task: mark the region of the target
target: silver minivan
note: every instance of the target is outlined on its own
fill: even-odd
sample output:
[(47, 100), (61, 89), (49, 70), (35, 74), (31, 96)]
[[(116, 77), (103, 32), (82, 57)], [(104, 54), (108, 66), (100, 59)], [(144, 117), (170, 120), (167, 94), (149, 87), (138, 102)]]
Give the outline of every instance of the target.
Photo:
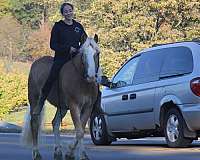
[(168, 146), (173, 147), (183, 147), (187, 146), (200, 136), (200, 41), (191, 41), (187, 42), (180, 42), (160, 45), (156, 45), (150, 48), (142, 50), (127, 61), (118, 71), (113, 77), (111, 82), (116, 85), (111, 85), (111, 87), (104, 87), (102, 94), (101, 106), (105, 114), (92, 113), (90, 121), (90, 132), (93, 143), (97, 145), (106, 145), (110, 144), (118, 138), (125, 138), (130, 139), (155, 136), (156, 137), (165, 136)]

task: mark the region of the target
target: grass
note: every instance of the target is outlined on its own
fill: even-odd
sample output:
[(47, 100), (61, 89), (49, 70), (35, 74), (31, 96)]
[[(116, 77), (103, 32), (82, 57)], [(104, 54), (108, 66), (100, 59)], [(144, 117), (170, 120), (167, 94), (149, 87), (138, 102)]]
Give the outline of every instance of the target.
[[(52, 126), (51, 121), (52, 121), (54, 117), (56, 112), (56, 108), (51, 105), (47, 103), (47, 105), (45, 107), (44, 124), (44, 129), (43, 127), (44, 132), (48, 133), (52, 133)], [(24, 120), (25, 115), (27, 110), (27, 107), (26, 107), (21, 110), (16, 112), (13, 112), (5, 116), (5, 118), (3, 120), (7, 122), (21, 126), (23, 126)], [(68, 132), (66, 131), (73, 132), (74, 128), (72, 120), (70, 114), (70, 112), (68, 112), (65, 117), (62, 121), (61, 130), (63, 132)]]
[[(52, 132), (52, 126), (51, 122), (53, 119), (56, 112), (56, 108), (53, 106), (47, 103), (45, 107), (44, 125), (43, 132), (51, 134)], [(11, 114), (6, 115), (6, 116), (3, 120), (7, 122), (21, 126), (23, 126), (24, 120), (25, 115), (27, 110), (27, 106), (19, 111), (10, 113)], [(65, 117), (62, 121), (61, 129), (60, 127), (62, 133), (67, 133), (71, 134), (74, 133), (74, 127), (69, 110)], [(86, 133), (90, 132), (89, 131), (88, 126), (86, 126)]]

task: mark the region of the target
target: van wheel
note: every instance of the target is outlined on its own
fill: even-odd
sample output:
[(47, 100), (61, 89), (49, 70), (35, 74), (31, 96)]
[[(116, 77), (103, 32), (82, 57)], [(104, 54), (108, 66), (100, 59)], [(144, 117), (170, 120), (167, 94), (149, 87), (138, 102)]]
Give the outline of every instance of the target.
[(97, 145), (109, 145), (113, 142), (112, 141), (109, 137), (106, 126), (106, 123), (103, 115), (93, 114), (92, 115), (90, 121), (90, 132), (91, 138), (94, 144)]
[(185, 138), (184, 135), (184, 125), (186, 125), (184, 120), (182, 116), (178, 110), (174, 108), (171, 108), (167, 113), (166, 118), (165, 116), (164, 126), (164, 130), (165, 138), (169, 147), (186, 147), (190, 144), (192, 143), (193, 139)]

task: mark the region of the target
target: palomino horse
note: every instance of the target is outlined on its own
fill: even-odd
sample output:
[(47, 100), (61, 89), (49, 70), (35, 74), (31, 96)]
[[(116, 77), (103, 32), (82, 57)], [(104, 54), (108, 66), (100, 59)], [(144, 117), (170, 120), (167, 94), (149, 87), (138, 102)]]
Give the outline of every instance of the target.
[[(99, 48), (97, 44), (98, 38), (96, 34), (94, 39), (88, 37), (82, 38), (83, 44), (80, 49), (80, 53), (77, 55), (64, 65), (60, 72), (59, 79), (59, 83), (55, 83), (48, 96), (47, 100), (53, 105), (57, 107), (57, 111), (55, 116), (52, 122), (54, 135), (55, 139), (55, 145), (54, 160), (61, 160), (63, 156), (62, 155), (62, 151), (60, 143), (60, 134), (59, 129), (62, 118), (66, 115), (68, 109), (70, 111), (71, 115), (75, 128), (76, 137), (73, 144), (69, 145), (68, 150), (65, 156), (65, 160), (70, 159), (80, 160), (89, 159), (84, 148), (83, 142), (84, 132), (87, 121), (89, 118), (96, 100), (97, 100), (98, 89), (98, 85), (96, 82), (97, 78), (101, 77), (101, 73), (99, 65)], [(30, 106), (30, 111), (27, 117), (28, 122), (24, 123), (26, 124), (23, 131), (22, 138), (25, 144), (32, 143), (32, 152), (33, 160), (41, 160), (42, 158), (39, 152), (38, 145), (38, 133), (40, 129), (42, 114), (34, 114), (39, 110), (39, 106), (37, 105), (42, 86), (43, 86), (46, 80), (51, 67), (53, 61), (53, 57), (44, 57), (39, 59), (33, 63), (30, 71), (28, 83), (28, 95)]]

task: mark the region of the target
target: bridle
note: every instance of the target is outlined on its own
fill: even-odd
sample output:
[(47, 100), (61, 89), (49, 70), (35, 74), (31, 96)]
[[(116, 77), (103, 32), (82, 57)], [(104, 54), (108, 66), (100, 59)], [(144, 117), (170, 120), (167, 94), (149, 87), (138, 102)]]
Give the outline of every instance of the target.
[[(71, 60), (72, 64), (74, 67), (76, 71), (80, 76), (83, 80), (88, 81), (89, 77), (90, 78), (87, 72), (85, 59), (84, 54), (83, 52), (77, 54), (81, 54), (81, 61), (84, 69), (84, 73), (82, 74), (80, 71), (80, 69), (78, 69), (73, 60), (74, 57), (72, 53), (70, 53)], [(100, 63), (99, 62), (99, 53), (96, 53), (95, 57), (97, 61), (95, 61), (95, 77), (97, 80), (99, 68)], [(92, 47), (94, 49), (93, 45), (91, 44), (90, 44)], [(75, 57), (77, 55), (76, 53)]]

